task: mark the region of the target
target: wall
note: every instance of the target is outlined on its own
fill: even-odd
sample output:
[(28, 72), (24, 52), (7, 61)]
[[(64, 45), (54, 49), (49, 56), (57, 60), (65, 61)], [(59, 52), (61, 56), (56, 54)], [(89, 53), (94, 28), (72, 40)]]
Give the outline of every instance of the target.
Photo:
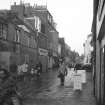
[[(6, 51), (4, 52), (8, 53), (6, 52), (10, 53), (10, 57), (7, 59), (9, 59), (9, 63), (23, 64), (25, 62), (29, 63), (30, 67), (33, 63), (35, 66), (37, 59), (37, 44), (35, 38), (35, 33), (33, 33), (30, 29), (30, 33), (27, 32), (23, 29), (17, 26), (19, 25), (16, 22), (15, 24), (8, 20), (8, 19), (7, 17), (8, 22), (5, 23), (8, 24), (7, 37), (7, 39), (5, 40), (1, 39), (0, 41), (0, 45), (1, 47), (1, 45), (5, 47), (2, 48), (0, 47), (0, 52)], [(18, 43), (16, 40), (16, 29), (20, 30), (19, 31), (19, 39), (20, 39)], [(18, 18), (17, 21), (19, 21)]]
[(100, 81), (101, 83), (100, 78), (100, 74), (101, 76), (100, 69), (100, 45), (98, 40), (96, 43), (96, 91), (95, 89), (96, 93), (96, 96), (98, 101), (100, 101)]
[(91, 44), (92, 36), (88, 36), (86, 42), (85, 40), (84, 49), (84, 63), (90, 63), (91, 57), (91, 53), (92, 49)]
[(98, 2), (98, 7), (96, 21), (96, 76), (95, 81), (96, 79), (95, 83), (96, 81), (95, 87), (96, 85), (96, 89), (95, 91), (98, 103), (101, 105), (103, 105), (105, 103), (103, 99), (104, 97), (104, 93), (103, 95), (104, 91), (105, 85), (103, 81), (105, 81), (104, 78), (105, 80), (104, 75), (105, 77), (105, 71), (104, 73), (105, 67), (103, 65), (104, 63), (103, 62), (104, 58), (102, 48), (105, 48), (103, 47), (105, 44), (104, 42), (105, 38), (104, 40), (105, 32), (105, 28), (104, 30), (105, 26), (105, 17), (104, 19), (105, 15), (105, 1), (103, 0), (101, 0), (99, 4)]

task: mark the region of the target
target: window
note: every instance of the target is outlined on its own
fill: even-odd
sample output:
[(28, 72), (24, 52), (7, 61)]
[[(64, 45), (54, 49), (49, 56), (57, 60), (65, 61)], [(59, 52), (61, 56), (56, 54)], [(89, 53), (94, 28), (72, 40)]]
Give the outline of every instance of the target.
[(2, 38), (2, 24), (0, 24), (0, 38)]
[(4, 23), (3, 25), (3, 29), (2, 34), (4, 39), (6, 39), (7, 35), (7, 27)]
[(51, 24), (52, 19), (50, 15), (48, 13), (48, 20)]
[(15, 41), (16, 42), (20, 42), (20, 30), (16, 29)]
[(101, 18), (101, 17), (103, 10), (105, 2), (105, 0), (99, 0), (98, 11), (99, 21)]
[(41, 30), (41, 22), (40, 18), (35, 16), (35, 29), (39, 30), (37, 31), (40, 32)]
[(30, 47), (30, 37), (27, 37), (27, 46)]
[(41, 32), (44, 33), (45, 33), (45, 25), (43, 24), (41, 24)]
[(2, 23), (0, 23), (0, 38), (6, 39), (7, 35), (7, 25)]

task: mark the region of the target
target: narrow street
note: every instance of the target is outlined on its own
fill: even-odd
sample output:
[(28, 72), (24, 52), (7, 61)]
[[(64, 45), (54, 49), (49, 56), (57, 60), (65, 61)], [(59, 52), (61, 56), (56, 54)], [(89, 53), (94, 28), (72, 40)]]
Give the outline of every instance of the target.
[(55, 70), (56, 71), (51, 71), (47, 73), (43, 73), (41, 74), (41, 78), (38, 80), (29, 81), (22, 83), (20, 83), (21, 87), (22, 87), (21, 90), (23, 94), (24, 100), (24, 104), (27, 105), (96, 105), (95, 99), (92, 92), (92, 77), (91, 73), (87, 72), (87, 83), (85, 84), (83, 84), (83, 88), (82, 91), (74, 91), (73, 88), (73, 83), (70, 76), (71, 76), (70, 74), (71, 72), (69, 71), (67, 76), (66, 78), (65, 85), (63, 86), (58, 85), (60, 84), (59, 78), (57, 78), (57, 71)]
[[(9, 0), (3, 0), (0, 3), (0, 92), (0, 105), (5, 104), (12, 105), (21, 105), (21, 101), (24, 105), (105, 105), (105, 0), (71, 0)], [(68, 71), (68, 76), (64, 77), (67, 72), (66, 67), (73, 68)], [(52, 68), (59, 68), (60, 74), (58, 76), (58, 70)], [(74, 67), (74, 69), (76, 72), (72, 71)], [(74, 73), (74, 79), (72, 74), (72, 73)], [(59, 82), (61, 78), (61, 83)], [(64, 84), (64, 79), (66, 80)]]

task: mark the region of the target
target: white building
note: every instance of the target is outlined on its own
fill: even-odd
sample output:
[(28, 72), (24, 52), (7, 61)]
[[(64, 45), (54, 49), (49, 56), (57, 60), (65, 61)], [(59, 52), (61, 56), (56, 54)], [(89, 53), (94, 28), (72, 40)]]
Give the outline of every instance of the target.
[(84, 63), (90, 63), (91, 57), (92, 46), (91, 45), (92, 35), (90, 35), (92, 34), (88, 35), (87, 39), (84, 44)]

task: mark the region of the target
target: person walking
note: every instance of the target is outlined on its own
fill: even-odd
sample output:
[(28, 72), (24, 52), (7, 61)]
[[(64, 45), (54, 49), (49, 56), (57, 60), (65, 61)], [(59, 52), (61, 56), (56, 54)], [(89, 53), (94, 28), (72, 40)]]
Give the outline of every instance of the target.
[(31, 80), (34, 80), (34, 76), (35, 70), (32, 66), (31, 71)]
[(23, 63), (21, 66), (22, 71), (23, 75), (22, 74), (23, 77), (23, 81), (25, 81), (27, 77), (28, 69), (28, 63)]
[(40, 68), (40, 74), (42, 71), (42, 64), (39, 60), (39, 64), (38, 64)]
[(58, 76), (60, 78), (60, 82), (62, 86), (63, 84), (64, 86), (65, 76), (67, 76), (67, 72), (66, 65), (63, 61), (61, 64), (60, 62), (60, 66), (58, 72), (59, 73)]
[(40, 76), (42, 67), (39, 62), (37, 65), (36, 63), (36, 72), (37, 80)]

